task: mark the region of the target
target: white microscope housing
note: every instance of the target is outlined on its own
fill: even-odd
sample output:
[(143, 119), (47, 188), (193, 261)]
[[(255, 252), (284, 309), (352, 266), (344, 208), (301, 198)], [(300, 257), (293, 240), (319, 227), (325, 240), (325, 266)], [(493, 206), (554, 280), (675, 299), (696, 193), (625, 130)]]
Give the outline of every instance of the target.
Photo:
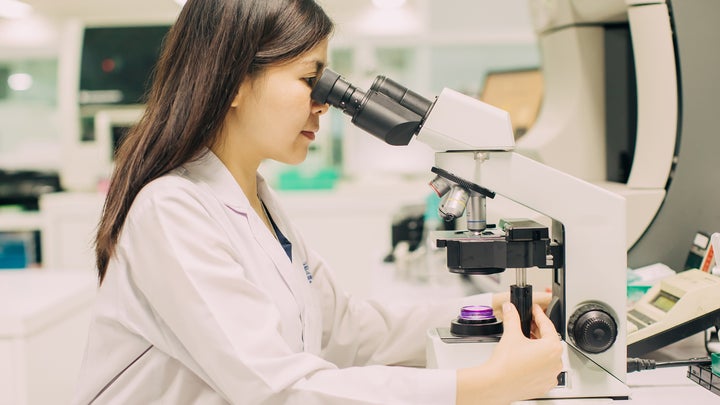
[[(392, 145), (405, 145), (414, 137), (436, 150), (436, 167), (461, 183), (493, 197), (496, 193), (552, 219), (551, 238), (555, 248), (548, 260), (547, 278), (551, 280), (553, 300), (546, 311), (566, 344), (565, 370), (559, 378), (558, 386), (548, 393), (548, 398), (627, 398), (629, 393), (626, 383), (626, 289), (625, 200), (621, 196), (514, 152), (515, 143), (509, 115), (504, 111), (452, 90), (445, 88), (433, 103), (380, 75), (367, 93), (352, 86), (336, 73), (326, 69), (312, 93), (313, 100), (340, 108), (352, 118), (353, 123)], [(442, 339), (439, 327), (428, 332), (428, 365), (441, 368), (458, 368), (482, 363), (495, 342), (465, 342)], [(480, 233), (456, 232), (457, 237), (466, 242), (480, 241)], [(458, 262), (461, 273), (464, 257), (450, 257), (455, 251), (448, 250), (448, 262)], [(445, 235), (446, 241), (455, 237)]]

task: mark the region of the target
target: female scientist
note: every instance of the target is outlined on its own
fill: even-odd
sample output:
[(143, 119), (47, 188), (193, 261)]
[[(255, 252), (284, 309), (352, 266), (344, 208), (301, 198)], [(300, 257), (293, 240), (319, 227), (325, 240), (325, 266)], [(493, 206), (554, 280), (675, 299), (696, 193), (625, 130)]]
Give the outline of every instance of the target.
[(146, 113), (120, 148), (96, 240), (97, 264), (101, 280), (75, 404), (407, 404), (504, 403), (541, 395), (554, 386), (561, 366), (561, 344), (553, 326), (536, 304), (534, 340), (523, 337), (515, 307), (504, 305), (505, 334), (489, 361), (479, 366), (460, 370), (424, 370), (424, 334), (428, 327), (447, 323), (465, 302), (491, 304), (492, 296), (475, 296), (448, 302), (399, 307), (353, 299), (339, 289), (331, 271), (304, 241), (257, 170), (264, 158), (295, 165), (304, 160), (327, 107), (310, 101), (311, 87), (325, 65), (332, 22), (313, 0), (188, 0), (166, 39), (147, 101)]

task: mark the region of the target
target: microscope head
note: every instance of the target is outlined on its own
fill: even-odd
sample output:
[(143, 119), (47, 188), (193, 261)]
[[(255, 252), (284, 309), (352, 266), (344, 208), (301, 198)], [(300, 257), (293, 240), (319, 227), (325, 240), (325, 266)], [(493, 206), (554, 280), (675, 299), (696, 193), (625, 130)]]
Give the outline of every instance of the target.
[(383, 76), (377, 76), (370, 89), (366, 92), (354, 86), (337, 73), (329, 69), (325, 69), (313, 89), (311, 97), (314, 101), (338, 108), (351, 117), (353, 124), (391, 145), (407, 145), (415, 135), (419, 141), (426, 144), (437, 152), (458, 151), (508, 151), (515, 147), (514, 136), (509, 114), (505, 111), (485, 103), (477, 99), (446, 88), (432, 101)]

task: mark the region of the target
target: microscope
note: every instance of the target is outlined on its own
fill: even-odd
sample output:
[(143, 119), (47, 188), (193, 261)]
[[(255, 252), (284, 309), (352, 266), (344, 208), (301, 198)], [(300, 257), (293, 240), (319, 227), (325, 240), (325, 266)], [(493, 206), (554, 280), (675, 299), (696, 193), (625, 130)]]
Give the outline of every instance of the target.
[[(558, 384), (545, 398), (603, 398), (626, 399), (630, 393), (626, 381), (626, 290), (625, 201), (623, 197), (514, 152), (515, 143), (509, 113), (445, 87), (434, 100), (430, 100), (383, 76), (378, 76), (368, 91), (360, 90), (331, 69), (325, 69), (312, 91), (312, 100), (338, 108), (351, 117), (353, 124), (390, 145), (407, 145), (414, 137), (436, 151), (431, 186), (443, 199), (438, 213), (448, 221), (466, 215), (467, 229), (435, 232), (437, 246), (446, 249), (447, 268), (455, 274), (485, 275), (516, 269), (516, 284), (511, 287), (511, 300), (520, 313), (523, 332), (530, 336), (532, 288), (525, 280), (526, 268), (537, 267), (546, 270), (551, 281), (552, 300), (546, 311), (565, 344), (564, 370), (558, 377)], [(447, 326), (429, 329), (427, 339), (428, 368), (462, 368), (482, 363), (502, 335), (502, 322), (496, 319), (490, 307), (463, 307), (458, 317)], [(530, 219), (508, 218), (489, 225), (486, 220), (486, 209), (497, 194), (550, 218), (550, 229)]]

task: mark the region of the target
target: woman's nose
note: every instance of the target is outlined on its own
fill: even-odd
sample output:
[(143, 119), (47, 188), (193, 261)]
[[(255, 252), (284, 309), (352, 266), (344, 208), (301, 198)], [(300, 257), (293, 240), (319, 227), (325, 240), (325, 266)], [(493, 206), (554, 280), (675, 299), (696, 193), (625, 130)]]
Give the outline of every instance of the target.
[(328, 110), (329, 108), (329, 104), (321, 104), (314, 101), (312, 101), (312, 112), (315, 114), (321, 115), (325, 114)]

